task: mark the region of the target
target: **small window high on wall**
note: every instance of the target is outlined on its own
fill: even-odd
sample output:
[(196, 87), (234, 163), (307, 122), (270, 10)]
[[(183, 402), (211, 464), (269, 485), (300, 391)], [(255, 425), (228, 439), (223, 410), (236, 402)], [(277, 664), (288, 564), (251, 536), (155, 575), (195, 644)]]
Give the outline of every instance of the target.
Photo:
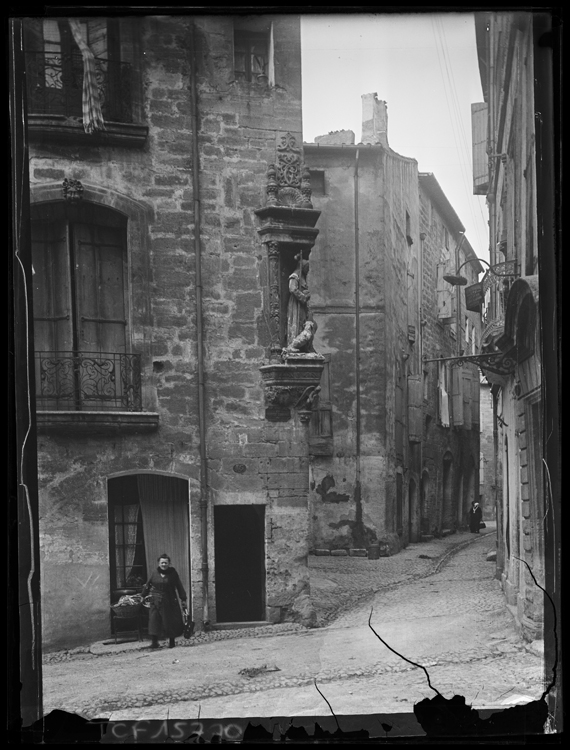
[(273, 72), (271, 23), (264, 19), (242, 19), (234, 21), (234, 72), (236, 80), (257, 83), (273, 83)]

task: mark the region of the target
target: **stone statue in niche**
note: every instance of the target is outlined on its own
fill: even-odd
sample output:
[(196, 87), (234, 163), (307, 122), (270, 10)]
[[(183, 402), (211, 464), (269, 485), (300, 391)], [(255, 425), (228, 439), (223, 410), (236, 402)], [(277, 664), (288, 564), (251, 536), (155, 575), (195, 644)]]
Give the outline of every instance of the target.
[(305, 324), (311, 320), (311, 316), (309, 304), (310, 294), (308, 286), (307, 277), (309, 270), (309, 261), (302, 258), (302, 254), (298, 254), (295, 258), (298, 262), (297, 269), (289, 277), (289, 294), (287, 310), (287, 348), (291, 346), (297, 337), (302, 333), (307, 337), (310, 332), (305, 328)]

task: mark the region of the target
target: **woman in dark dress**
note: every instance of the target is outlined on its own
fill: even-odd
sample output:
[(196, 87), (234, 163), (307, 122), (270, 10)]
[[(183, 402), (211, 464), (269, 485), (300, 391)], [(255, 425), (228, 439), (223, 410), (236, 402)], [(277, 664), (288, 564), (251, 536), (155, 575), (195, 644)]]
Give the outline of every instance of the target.
[(187, 596), (176, 570), (170, 566), (170, 557), (166, 554), (162, 554), (158, 559), (158, 567), (151, 575), (143, 589), (143, 596), (150, 595), (150, 606), (148, 632), (152, 639), (151, 648), (159, 648), (158, 637), (169, 637), (169, 648), (175, 647), (175, 638), (183, 634), (184, 626), (181, 610), (178, 602), (177, 593), (185, 610), (186, 608)]
[(469, 512), (469, 525), (471, 533), (480, 533), (480, 525), (482, 518), (482, 510), (477, 502), (473, 502), (471, 508)]

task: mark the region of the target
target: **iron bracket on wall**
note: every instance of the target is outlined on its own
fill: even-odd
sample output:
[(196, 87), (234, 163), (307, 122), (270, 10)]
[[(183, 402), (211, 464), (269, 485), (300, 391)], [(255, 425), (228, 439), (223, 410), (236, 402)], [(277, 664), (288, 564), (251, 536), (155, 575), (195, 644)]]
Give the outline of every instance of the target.
[(423, 363), (436, 362), (446, 362), (452, 367), (459, 367), (470, 363), (475, 364), (484, 371), (487, 370), (503, 375), (509, 375), (513, 373), (516, 365), (516, 360), (502, 352), (493, 352), (474, 355), (465, 355), (454, 357), (438, 358), (430, 359), (423, 357)]

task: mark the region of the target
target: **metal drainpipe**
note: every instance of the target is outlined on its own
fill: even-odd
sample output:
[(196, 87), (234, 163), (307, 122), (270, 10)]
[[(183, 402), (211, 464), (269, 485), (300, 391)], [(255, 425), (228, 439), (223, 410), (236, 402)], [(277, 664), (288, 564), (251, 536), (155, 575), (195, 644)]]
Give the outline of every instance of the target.
[(356, 410), (356, 486), (355, 490), (360, 495), (361, 468), (360, 464), (361, 452), (361, 419), (360, 388), (360, 303), (359, 285), (360, 283), (359, 262), (359, 204), (358, 200), (359, 188), (359, 150), (357, 147), (355, 155), (354, 188), (355, 260), (355, 370)]
[(421, 514), (422, 506), (423, 478), (424, 416), (424, 374), (423, 351), (423, 304), (423, 282), (424, 260), (424, 246), (426, 234), (420, 233), (419, 267), (418, 292), (418, 336), (419, 362), (420, 384), (421, 392), (420, 396), (421, 406), (421, 413), (419, 461), (419, 482), (417, 492), (417, 501), (418, 507), (415, 509), (419, 516), (419, 522), (417, 528), (417, 541), (421, 541), (422, 525), (422, 518)]
[(190, 71), (192, 136), (192, 171), (194, 222), (195, 288), (196, 310), (198, 395), (200, 462), (200, 504), (201, 541), (202, 609), (204, 624), (209, 621), (208, 585), (209, 581), (208, 548), (208, 483), (206, 437), (204, 366), (204, 339), (201, 266), (201, 217), (199, 171), (198, 122), (198, 97), (196, 75), (196, 44), (195, 23), (191, 20), (191, 48)]
[[(494, 85), (495, 69), (494, 57), (495, 53), (494, 36), (494, 18), (492, 13), (489, 19), (489, 44), (488, 48), (489, 58), (489, 82), (488, 91), (489, 103), (488, 126), (488, 149), (491, 154), (496, 154), (495, 129), (495, 89)], [(490, 250), (490, 266), (495, 265), (496, 261), (496, 187), (498, 167), (494, 157), (491, 161), (492, 167), (489, 171), (489, 194), (491, 198), (489, 204)], [(491, 288), (491, 320), (495, 320), (497, 316), (497, 291), (494, 283)]]

